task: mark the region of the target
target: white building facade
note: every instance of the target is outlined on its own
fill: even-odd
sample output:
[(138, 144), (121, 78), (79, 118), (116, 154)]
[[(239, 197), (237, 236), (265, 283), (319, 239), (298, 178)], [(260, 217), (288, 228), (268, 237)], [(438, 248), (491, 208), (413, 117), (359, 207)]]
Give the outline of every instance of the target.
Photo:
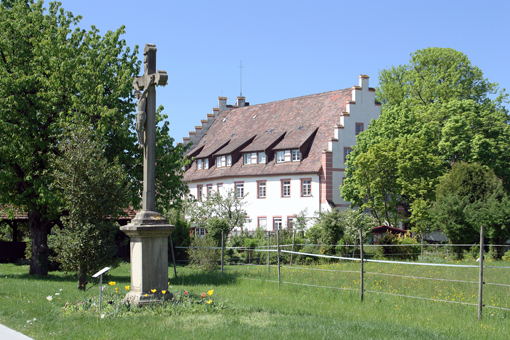
[(340, 187), (345, 177), (345, 158), (355, 144), (357, 135), (368, 127), (372, 119), (377, 119), (380, 114), (380, 104), (375, 102), (375, 90), (369, 87), (368, 76), (360, 75), (358, 86), (346, 89), (251, 106), (242, 97), (238, 97), (236, 105), (228, 106), (225, 97), (219, 97), (219, 106), (184, 140), (185, 144), (192, 142), (194, 147), (187, 154), (195, 159), (183, 178), (188, 182), (190, 193), (196, 197), (205, 197), (211, 190), (236, 190), (238, 196), (247, 201), (246, 209), (248, 217), (243, 230), (252, 231), (259, 227), (269, 231), (290, 227), (295, 214), (306, 209), (310, 218), (317, 211), (325, 211), (335, 207), (342, 209), (350, 205), (340, 197)]

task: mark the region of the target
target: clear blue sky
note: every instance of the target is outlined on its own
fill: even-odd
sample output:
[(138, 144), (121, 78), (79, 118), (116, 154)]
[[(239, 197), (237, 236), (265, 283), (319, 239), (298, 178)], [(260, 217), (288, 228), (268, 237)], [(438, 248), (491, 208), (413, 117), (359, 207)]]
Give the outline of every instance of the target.
[(126, 25), (124, 38), (129, 46), (139, 45), (142, 52), (146, 43), (157, 44), (157, 68), (169, 72), (169, 84), (157, 91), (157, 105), (163, 105), (170, 122), (170, 133), (178, 143), (218, 105), (217, 96), (227, 96), (229, 104), (233, 104), (240, 92), (240, 61), (243, 66), (242, 93), (252, 105), (345, 88), (358, 84), (358, 74), (370, 75), (370, 86), (377, 86), (379, 70), (409, 62), (411, 52), (428, 47), (449, 47), (465, 53), (474, 65), (478, 66), (490, 81), (499, 83), (501, 88), (510, 89), (510, 1), (506, 0), (378, 1), (328, 1), (272, 0), (243, 1), (97, 0), (62, 0), (64, 10), (84, 16), (79, 27), (88, 29), (93, 24), (103, 33)]

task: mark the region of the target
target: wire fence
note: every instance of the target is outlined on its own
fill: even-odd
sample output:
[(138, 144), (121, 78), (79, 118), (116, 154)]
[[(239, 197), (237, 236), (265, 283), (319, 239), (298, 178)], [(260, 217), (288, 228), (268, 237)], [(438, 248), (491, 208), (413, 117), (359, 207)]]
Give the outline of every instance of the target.
[[(368, 254), (364, 250), (387, 245), (364, 245), (360, 234), (360, 245), (343, 245), (342, 247), (358, 250), (351, 256), (339, 256), (303, 251), (312, 247), (324, 247), (328, 245), (292, 244), (280, 245), (278, 232), (275, 246), (270, 244), (254, 247), (174, 247), (178, 249), (201, 249), (216, 250), (222, 255), (208, 259), (220, 263), (223, 276), (225, 264), (230, 264), (230, 276), (248, 280), (261, 280), (282, 284), (350, 291), (359, 291), (361, 302), (365, 293), (386, 295), (399, 297), (473, 306), (478, 306), (478, 319), (482, 319), (482, 308), (489, 308), (510, 311), (509, 305), (495, 305), (493, 296), (501, 296), (501, 292), (486, 292), (486, 301), (491, 301), (492, 305), (484, 304), (484, 286), (491, 286), (499, 289), (510, 286), (509, 282), (485, 282), (484, 279), (495, 280), (499, 278), (507, 279), (507, 275), (489, 274), (484, 276), (484, 270), (509, 270), (510, 266), (490, 266), (484, 265), (485, 246), (483, 242), (483, 229), (481, 227), (480, 244), (439, 245), (441, 244), (427, 245), (428, 249), (442, 249), (440, 254), (445, 255), (444, 248), (464, 247), (470, 249), (470, 255), (475, 248), (479, 251), (478, 264), (442, 263), (432, 262), (433, 257), (425, 258), (423, 250), (418, 253), (424, 261), (416, 262), (412, 256), (406, 260), (387, 260), (368, 255), (373, 258), (364, 258)], [(460, 288), (466, 292), (453, 294), (447, 292), (443, 294), (432, 290), (418, 292), (420, 285), (411, 286), (413, 293), (402, 292), (397, 281), (385, 281), (385, 287), (381, 283), (385, 280), (399, 280), (437, 282), (441, 284), (453, 284), (462, 285), (456, 289), (451, 286), (440, 286), (458, 292)], [(348, 274), (351, 281), (338, 280), (341, 284), (327, 284), (336, 281), (325, 277), (319, 282), (319, 275), (328, 275)], [(430, 269), (431, 273), (439, 276), (452, 275), (452, 277), (438, 277), (423, 275), (424, 267)], [(466, 279), (456, 278), (442, 267), (460, 271), (454, 275), (466, 276)], [(334, 264), (344, 264), (337, 269), (319, 267), (320, 264)], [(291, 279), (296, 277), (295, 272), (311, 273), (311, 276), (299, 276), (301, 283)], [(257, 268), (255, 272), (232, 269), (237, 267)], [(377, 264), (376, 270), (365, 270), (364, 266)], [(270, 272), (277, 270), (277, 280), (271, 280)], [(410, 273), (395, 273), (396, 268), (409, 271)], [(302, 246), (300, 251), (286, 250), (297, 246)], [(282, 269), (286, 270), (287, 279), (282, 278)], [(491, 245), (491, 247), (506, 247), (509, 245)], [(393, 254), (392, 258), (399, 258), (398, 252)], [(181, 263), (186, 263), (190, 260), (177, 260)], [(435, 259), (445, 260), (441, 255)], [(409, 255), (409, 251), (400, 253)], [(444, 270), (436, 273), (432, 270)], [(403, 247), (408, 245), (391, 245)], [(478, 273), (478, 281), (474, 278)], [(316, 282), (302, 282), (307, 280)], [(408, 269), (413, 266), (417, 269)], [(478, 302), (472, 301), (477, 298)]]

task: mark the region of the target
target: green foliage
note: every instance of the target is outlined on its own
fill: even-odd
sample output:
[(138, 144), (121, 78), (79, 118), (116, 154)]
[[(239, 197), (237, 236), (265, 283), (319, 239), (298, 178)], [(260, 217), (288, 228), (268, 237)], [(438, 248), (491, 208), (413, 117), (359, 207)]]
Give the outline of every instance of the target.
[(188, 254), (190, 261), (190, 265), (208, 271), (214, 270), (217, 266), (220, 255), (220, 249), (203, 249), (207, 247), (217, 247), (217, 242), (211, 235), (207, 234), (203, 237), (192, 237), (190, 247), (202, 247), (202, 249), (192, 248), (188, 249)]
[(356, 206), (369, 209), (381, 224), (386, 221), (395, 227), (399, 222), (410, 224), (414, 232), (427, 233), (433, 229), (430, 215), (428, 211), (435, 199), (434, 192), (440, 178), (457, 162), (477, 162), (488, 168), (493, 169), (497, 177), (502, 179), (507, 192), (510, 188), (510, 169), (507, 165), (510, 158), (510, 131), (508, 111), (504, 106), (508, 96), (504, 91), (499, 91), (496, 83), (490, 83), (476, 66), (472, 65), (464, 54), (447, 48), (430, 48), (414, 52), (409, 64), (391, 68), (380, 72), (377, 97), (383, 104), (382, 114), (368, 129), (358, 135), (356, 145), (348, 158), (345, 181), (341, 189), (342, 197)]
[[(485, 226), (485, 236), (490, 239), (492, 244), (503, 244), (510, 236), (510, 201), (504, 189), (501, 180), (499, 180), (491, 169), (486, 169), (479, 164), (456, 163), (448, 174), (442, 177), (436, 191), (437, 199), (433, 206), (431, 213), (436, 223), (443, 231), (452, 244), (473, 243), (478, 242), (481, 224)], [(502, 250), (499, 246), (496, 257), (502, 257)]]
[(377, 244), (382, 245), (389, 245), (387, 246), (377, 247), (377, 257), (379, 258), (416, 260), (421, 251), (419, 242), (415, 238), (410, 236), (409, 234), (399, 235), (389, 232), (379, 239)]
[[(237, 198), (235, 190), (231, 189), (223, 192), (215, 191), (209, 194), (206, 198), (201, 201), (196, 200), (195, 198), (191, 197), (183, 203), (185, 211), (191, 222), (212, 229), (208, 232), (213, 232), (216, 239), (221, 240), (221, 236), (218, 236), (218, 232), (221, 234), (221, 230), (225, 230), (225, 238), (235, 228), (241, 228), (245, 223), (247, 214), (244, 208), (247, 204), (247, 200)], [(208, 221), (215, 218), (212, 226)], [(221, 220), (221, 222), (216, 221)]]
[(64, 130), (57, 149), (59, 154), (50, 158), (49, 163), (54, 170), (53, 174), (54, 180), (52, 188), (62, 200), (61, 206), (68, 214), (62, 217), (63, 229), (55, 229), (49, 239), (49, 245), (56, 252), (54, 257), (64, 271), (75, 271), (79, 273), (79, 288), (84, 289), (88, 273), (96, 271), (106, 266), (115, 267), (120, 261), (114, 258), (117, 248), (115, 241), (115, 234), (119, 227), (114, 221), (123, 213), (122, 208), (128, 205), (129, 199), (126, 182), (127, 175), (124, 169), (117, 161), (109, 162), (104, 155), (103, 141), (92, 134), (91, 129), (79, 125), (73, 130)]
[[(164, 214), (164, 215), (167, 220), (170, 224), (175, 226), (175, 230), (173, 231), (171, 235), (174, 248), (177, 246), (184, 247), (189, 247), (191, 242), (190, 232), (190, 228), (189, 223), (185, 220), (183, 215), (179, 209), (173, 208)], [(174, 254), (177, 260), (187, 260), (187, 253), (185, 249), (174, 249)], [(170, 238), (169, 241), (170, 244)]]

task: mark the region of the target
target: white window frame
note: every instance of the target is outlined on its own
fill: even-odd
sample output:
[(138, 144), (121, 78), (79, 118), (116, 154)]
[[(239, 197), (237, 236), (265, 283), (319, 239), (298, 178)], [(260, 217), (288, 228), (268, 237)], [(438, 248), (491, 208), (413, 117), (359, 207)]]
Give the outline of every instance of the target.
[(291, 193), (291, 187), (290, 189), (291, 183), (291, 181), (289, 180), (283, 180), (282, 183), (282, 197), (290, 197)]
[[(266, 198), (266, 190), (267, 186), (266, 185), (266, 181), (259, 181), (261, 182), (257, 182), (258, 186), (258, 198)], [(261, 193), (262, 190), (263, 196)]]
[(232, 157), (231, 155), (227, 155), (226, 158), (226, 166), (231, 166), (232, 164)]
[(284, 151), (278, 151), (276, 152), (277, 156), (277, 163), (281, 163), (285, 162), (285, 155)]
[(303, 180), (302, 181), (302, 196), (307, 197), (311, 196), (311, 180), (309, 179), (305, 179)]
[(235, 183), (236, 193), (236, 198), (240, 199), (244, 198), (244, 183)]
[(293, 163), (295, 161), (300, 161), (300, 150), (292, 150), (292, 159)]
[(265, 152), (259, 152), (258, 155), (258, 163), (261, 164), (265, 164), (266, 162), (266, 156)]
[(245, 153), (244, 155), (243, 153), (243, 157), (244, 163), (245, 165), (249, 165), (252, 164), (251, 159), (251, 153)]
[(283, 161), (287, 162), (290, 162), (291, 160), (291, 150), (285, 150), (285, 157), (284, 155), (285, 160)]
[(202, 170), (202, 159), (198, 159), (197, 162), (197, 170)]
[(210, 159), (206, 158), (204, 160), (204, 169), (209, 169), (209, 160)]
[(282, 228), (282, 218), (280, 217), (273, 217), (273, 230), (281, 230)]

